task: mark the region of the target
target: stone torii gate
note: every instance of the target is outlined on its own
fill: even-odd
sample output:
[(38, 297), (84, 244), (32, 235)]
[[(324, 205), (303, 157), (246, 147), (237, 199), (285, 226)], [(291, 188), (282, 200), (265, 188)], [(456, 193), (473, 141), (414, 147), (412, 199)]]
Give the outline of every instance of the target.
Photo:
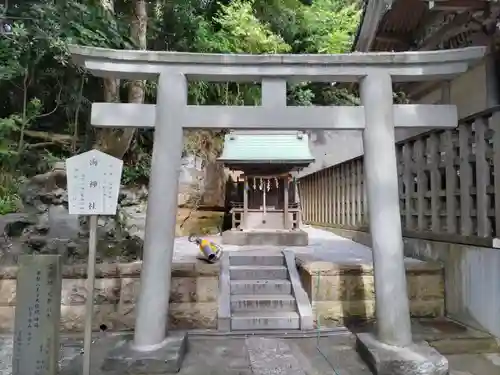
[[(374, 263), (377, 329), (376, 335), (358, 335), (358, 345), (380, 374), (443, 374), (448, 362), (425, 344), (413, 343), (412, 339), (404, 262), (399, 203), (394, 127), (419, 128), (452, 128), (457, 126), (457, 111), (454, 105), (393, 105), (392, 83), (399, 82), (449, 79), (464, 72), (485, 55), (485, 48), (479, 47), (444, 51), (323, 55), (273, 55), (209, 54), (116, 50), (71, 46), (70, 50), (76, 63), (97, 76), (127, 79), (158, 79), (157, 104), (93, 103), (91, 124), (100, 127), (154, 127), (155, 131), (145, 235), (141, 288), (138, 302), (134, 341), (114, 357), (132, 363), (134, 359), (149, 360), (154, 364), (160, 353), (168, 352), (171, 346), (182, 347), (183, 338), (175, 339), (167, 333), (167, 322), (177, 200), (177, 186), (183, 143), (183, 128), (197, 129), (354, 130), (363, 131), (365, 169)], [(186, 104), (188, 80), (262, 82), (262, 106), (195, 106)], [(341, 82), (359, 82), (362, 106), (302, 107), (286, 106), (287, 81)]]

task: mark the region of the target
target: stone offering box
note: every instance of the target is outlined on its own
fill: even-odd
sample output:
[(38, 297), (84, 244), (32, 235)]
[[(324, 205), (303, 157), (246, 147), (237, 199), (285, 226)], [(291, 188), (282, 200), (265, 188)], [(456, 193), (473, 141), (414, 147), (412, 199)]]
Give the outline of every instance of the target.
[[(219, 264), (208, 264), (193, 257), (184, 257), (180, 260), (174, 260), (172, 271), (172, 284), (170, 297), (169, 324), (170, 329), (191, 329), (195, 328), (216, 329)], [(133, 330), (135, 323), (135, 306), (138, 295), (142, 262), (117, 264), (96, 264), (96, 270), (94, 330), (98, 330), (102, 324), (112, 331), (126, 331)], [(87, 293), (85, 286), (87, 264), (80, 265), (67, 265), (63, 267), (63, 275), (61, 309), (61, 331), (66, 332), (84, 332), (85, 304)], [(12, 332), (14, 325), (14, 313), (16, 301), (16, 281), (17, 267), (0, 267), (0, 333)]]

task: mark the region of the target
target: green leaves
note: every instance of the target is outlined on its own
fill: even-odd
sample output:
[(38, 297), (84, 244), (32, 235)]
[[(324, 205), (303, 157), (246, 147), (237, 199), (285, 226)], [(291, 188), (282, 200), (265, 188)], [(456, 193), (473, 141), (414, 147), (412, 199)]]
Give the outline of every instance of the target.
[(27, 125), (37, 118), (41, 113), (43, 108), (41, 100), (35, 97), (31, 99), (28, 103), (26, 107), (26, 115), (25, 119), (26, 125)]
[(220, 12), (212, 19), (220, 25), (220, 30), (213, 35), (208, 47), (214, 52), (224, 52), (247, 53), (257, 54), (268, 53), (285, 53), (290, 51), (291, 47), (285, 42), (281, 36), (273, 33), (269, 26), (257, 18), (253, 10), (254, 1), (235, 0), (228, 5), (222, 5)]
[[(130, 36), (130, 27), (134, 4), (134, 0), (9, 0), (8, 16), (17, 18), (12, 34), (0, 36), (0, 92), (5, 93), (0, 98), (0, 166), (8, 160), (14, 169), (25, 167), (15, 163), (31, 151), (38, 160), (49, 154), (65, 156), (70, 153), (67, 141), (59, 141), (69, 137), (79, 148), (91, 145), (96, 132), (89, 125), (90, 103), (103, 100), (103, 80), (89, 75), (85, 80), (84, 72), (73, 66), (67, 47), (69, 43), (117, 49), (132, 49), (136, 47)], [(149, 49), (198, 52), (267, 54), (282, 53), (340, 53), (349, 51), (359, 21), (359, 10), (354, 0), (314, 0), (312, 6), (305, 6), (298, 0), (157, 0), (148, 2), (147, 44)], [(260, 103), (261, 92), (258, 84), (191, 82), (189, 89), (189, 102), (199, 104), (251, 105)], [(288, 100), (293, 105), (355, 103), (357, 98), (344, 90), (339, 90), (328, 83), (322, 85), (305, 82), (289, 86)], [(148, 177), (150, 152), (152, 143), (151, 132), (142, 131), (128, 154), (127, 182)], [(208, 159), (213, 158), (221, 149), (223, 133), (204, 132), (188, 133), (186, 150)], [(146, 102), (155, 103), (155, 82), (145, 82)], [(121, 99), (126, 98), (127, 82), (121, 81)], [(49, 138), (35, 138), (34, 134), (51, 134)]]
[[(13, 176), (4, 170), (0, 170), (0, 215), (2, 215), (18, 211), (22, 206), (20, 198), (17, 192), (19, 183), (18, 179)], [(3, 151), (0, 146), (0, 161), (4, 156)]]
[(316, 0), (313, 6), (307, 9), (304, 13), (304, 21), (311, 26), (307, 40), (315, 47), (313, 52), (333, 54), (349, 52), (352, 45), (353, 40), (359, 21), (360, 11), (355, 3), (341, 8), (337, 8), (334, 1), (330, 0)]

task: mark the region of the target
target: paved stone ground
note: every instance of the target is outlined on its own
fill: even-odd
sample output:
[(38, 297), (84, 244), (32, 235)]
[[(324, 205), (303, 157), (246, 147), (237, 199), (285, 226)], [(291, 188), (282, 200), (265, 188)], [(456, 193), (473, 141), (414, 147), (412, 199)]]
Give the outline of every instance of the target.
[[(280, 374), (293, 375), (370, 375), (370, 372), (353, 349), (354, 335), (341, 335), (320, 338), (284, 339), (239, 338), (205, 337), (189, 337), (189, 349), (179, 375), (276, 375)], [(448, 355), (452, 375), (500, 375), (500, 354), (484, 354), (480, 355)], [(80, 375), (81, 371), (78, 363), (81, 356), (82, 341), (77, 338), (66, 338), (62, 340), (61, 365), (64, 375)], [(11, 364), (12, 342), (10, 337), (2, 337), (0, 341), (0, 375), (11, 375)], [(122, 374), (104, 373), (99, 370), (99, 362), (93, 364), (92, 375), (124, 375)], [(102, 357), (102, 348), (97, 346), (95, 356), (96, 362)]]
[[(368, 247), (337, 235), (328, 231), (308, 226), (301, 228), (309, 234), (309, 245), (302, 247), (295, 246), (291, 247), (267, 246), (248, 246), (226, 245), (223, 246), (224, 251), (241, 251), (258, 249), (268, 251), (280, 251), (284, 249), (292, 251), (296, 254), (305, 254), (313, 256), (319, 260), (327, 261), (342, 264), (371, 264), (373, 260), (371, 249)], [(198, 248), (188, 241), (188, 237), (179, 237), (175, 239), (174, 256), (177, 260), (183, 257), (190, 257), (197, 256), (199, 252)], [(221, 240), (221, 236), (206, 237), (218, 244)], [(415, 262), (419, 263), (423, 261), (411, 258), (405, 258), (405, 262)]]
[[(354, 343), (353, 335), (342, 335), (318, 339), (314, 338), (297, 339), (249, 338), (224, 338), (220, 337), (198, 338), (189, 338), (189, 348), (179, 375), (327, 375), (370, 375), (370, 372), (351, 347)], [(80, 354), (83, 343), (78, 339), (66, 339), (61, 354), (61, 365), (64, 375), (80, 375)], [(1, 344), (0, 359), (0, 375), (10, 375), (10, 368), (12, 345), (10, 338), (4, 338)], [(99, 364), (93, 362), (92, 375), (119, 375), (112, 373), (99, 371)], [(102, 347), (96, 346), (93, 356), (99, 363), (101, 359)]]
[[(83, 346), (83, 340), (70, 338), (62, 338), (61, 341), (60, 362), (60, 366), (63, 367), (67, 366), (73, 358), (81, 353)], [(12, 337), (8, 336), (0, 336), (0, 375), (10, 375), (12, 370), (11, 366), (12, 362), (13, 344)]]

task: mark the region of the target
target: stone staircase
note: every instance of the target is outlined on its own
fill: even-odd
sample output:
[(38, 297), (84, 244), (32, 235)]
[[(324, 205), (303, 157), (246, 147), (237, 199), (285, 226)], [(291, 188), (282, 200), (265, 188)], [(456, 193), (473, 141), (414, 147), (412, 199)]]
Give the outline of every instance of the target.
[[(314, 329), (315, 316), (310, 301), (319, 317), (323, 328), (331, 329), (346, 324), (352, 332), (371, 332), (374, 328), (374, 282), (372, 268), (368, 266), (341, 264), (313, 260), (309, 261), (302, 255), (298, 261), (298, 271), (294, 254), (287, 251), (236, 251), (224, 253), (221, 263), (219, 284), (218, 331), (248, 334), (275, 335), (281, 333), (291, 335), (293, 331), (300, 332)], [(412, 329), (415, 341), (425, 340), (443, 354), (499, 353), (500, 348), (496, 339), (489, 334), (465, 326), (446, 318), (444, 313), (445, 293), (442, 266), (432, 263), (409, 263), (406, 268), (411, 311), (413, 316)], [(317, 279), (318, 272), (322, 277)]]
[(291, 252), (279, 252), (243, 251), (239, 252), (224, 253), (222, 260), (220, 279), (220, 290), (218, 320), (218, 328), (222, 331), (296, 330), (305, 330), (313, 328), (313, 320), (312, 309), (307, 295), (301, 284), (295, 262), (295, 255)]

